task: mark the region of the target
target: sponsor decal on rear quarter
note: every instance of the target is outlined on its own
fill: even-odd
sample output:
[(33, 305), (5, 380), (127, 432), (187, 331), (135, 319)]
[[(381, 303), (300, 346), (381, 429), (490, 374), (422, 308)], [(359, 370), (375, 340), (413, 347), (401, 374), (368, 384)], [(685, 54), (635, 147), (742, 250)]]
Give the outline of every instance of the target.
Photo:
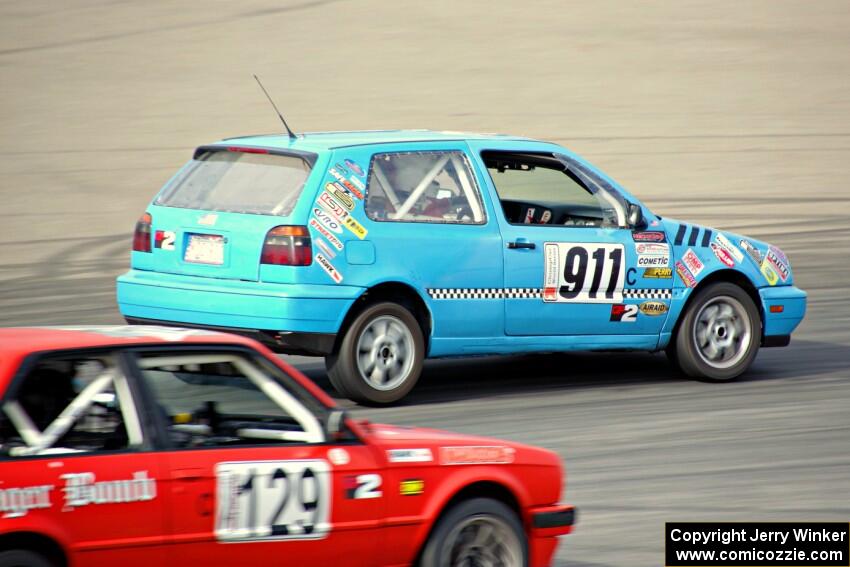
[(369, 232), (361, 224), (352, 217), (349, 216), (343, 220), (344, 226), (354, 234), (358, 239), (363, 240)]
[(353, 171), (357, 175), (361, 177), (365, 177), (365, 172), (357, 163), (350, 159), (345, 159), (344, 161), (345, 165)]
[(356, 197), (362, 200), (364, 197), (363, 193), (353, 184), (347, 179), (343, 176), (335, 169), (331, 168), (329, 172), (334, 178)]
[(336, 220), (327, 212), (321, 208), (315, 206), (312, 212), (313, 212), (314, 217), (320, 221), (323, 226), (336, 233), (341, 234), (342, 230), (340, 223)]
[(328, 275), (337, 283), (343, 282), (343, 276), (331, 263), (323, 254), (317, 253), (315, 256), (317, 262)]
[(313, 228), (323, 236), (338, 250), (343, 250), (343, 246), (342, 242), (314, 218), (309, 219), (309, 225)]

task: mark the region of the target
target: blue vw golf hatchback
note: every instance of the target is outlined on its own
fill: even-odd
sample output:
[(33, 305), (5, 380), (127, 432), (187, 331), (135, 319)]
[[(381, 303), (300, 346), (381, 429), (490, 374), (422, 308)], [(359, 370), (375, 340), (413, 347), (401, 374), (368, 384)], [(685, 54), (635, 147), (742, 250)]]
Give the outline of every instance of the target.
[(551, 143), (507, 136), (421, 131), (315, 133), (234, 138), (196, 149), (194, 156), (160, 191), (136, 225), (130, 271), (117, 279), (119, 308), (128, 322), (210, 328), (251, 335), (280, 352), (325, 356), (331, 382), (342, 394), (361, 403), (392, 403), (407, 394), (418, 380), (424, 358), (473, 355), (578, 350), (666, 350), (675, 364), (690, 376), (711, 380), (733, 380), (749, 367), (761, 346), (785, 346), (806, 312), (806, 294), (794, 286), (789, 261), (779, 248), (748, 237), (657, 216), (611, 179), (563, 147)]

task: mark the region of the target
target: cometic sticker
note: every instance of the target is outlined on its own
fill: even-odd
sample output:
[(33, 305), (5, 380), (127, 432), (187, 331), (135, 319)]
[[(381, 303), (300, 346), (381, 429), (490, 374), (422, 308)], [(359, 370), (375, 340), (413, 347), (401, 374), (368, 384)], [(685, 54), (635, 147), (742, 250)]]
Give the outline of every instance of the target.
[(637, 256), (637, 263), (638, 267), (669, 267), (669, 245), (665, 243), (634, 243)]

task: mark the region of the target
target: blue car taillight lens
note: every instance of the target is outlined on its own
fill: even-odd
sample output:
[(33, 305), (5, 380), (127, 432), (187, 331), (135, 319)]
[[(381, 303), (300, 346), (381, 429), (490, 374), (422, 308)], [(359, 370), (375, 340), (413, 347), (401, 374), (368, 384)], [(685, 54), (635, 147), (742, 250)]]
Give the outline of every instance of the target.
[(310, 235), (306, 226), (278, 226), (273, 228), (267, 233), (263, 246), (260, 263), (270, 265), (306, 266), (312, 264), (312, 244)]
[(152, 218), (150, 214), (146, 212), (139, 219), (136, 224), (133, 239), (133, 251), (151, 253), (151, 230)]

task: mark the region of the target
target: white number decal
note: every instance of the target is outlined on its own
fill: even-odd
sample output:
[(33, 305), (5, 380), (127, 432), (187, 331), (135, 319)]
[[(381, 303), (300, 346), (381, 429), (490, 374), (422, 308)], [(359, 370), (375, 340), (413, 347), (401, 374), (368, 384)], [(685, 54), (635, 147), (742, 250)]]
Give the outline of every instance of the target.
[(326, 460), (292, 460), (288, 461), (264, 461), (219, 463), (216, 467), (217, 487), (216, 538), (223, 541), (301, 539), (320, 539), (330, 531), (330, 466)]
[(357, 486), (354, 492), (354, 499), (367, 499), (382, 497), (382, 491), (379, 489), (383, 480), (379, 474), (365, 474), (356, 476), (356, 482)]
[(625, 271), (622, 267), (624, 263), (624, 246), (619, 244), (573, 243), (556, 243), (546, 242), (544, 246), (544, 302), (621, 303)]
[(638, 310), (638, 306), (634, 304), (626, 304), (624, 312), (621, 319), (622, 322), (635, 322), (637, 316)]
[(161, 249), (168, 250), (175, 250), (175, 240), (176, 236), (174, 231), (164, 231), (161, 245)]

